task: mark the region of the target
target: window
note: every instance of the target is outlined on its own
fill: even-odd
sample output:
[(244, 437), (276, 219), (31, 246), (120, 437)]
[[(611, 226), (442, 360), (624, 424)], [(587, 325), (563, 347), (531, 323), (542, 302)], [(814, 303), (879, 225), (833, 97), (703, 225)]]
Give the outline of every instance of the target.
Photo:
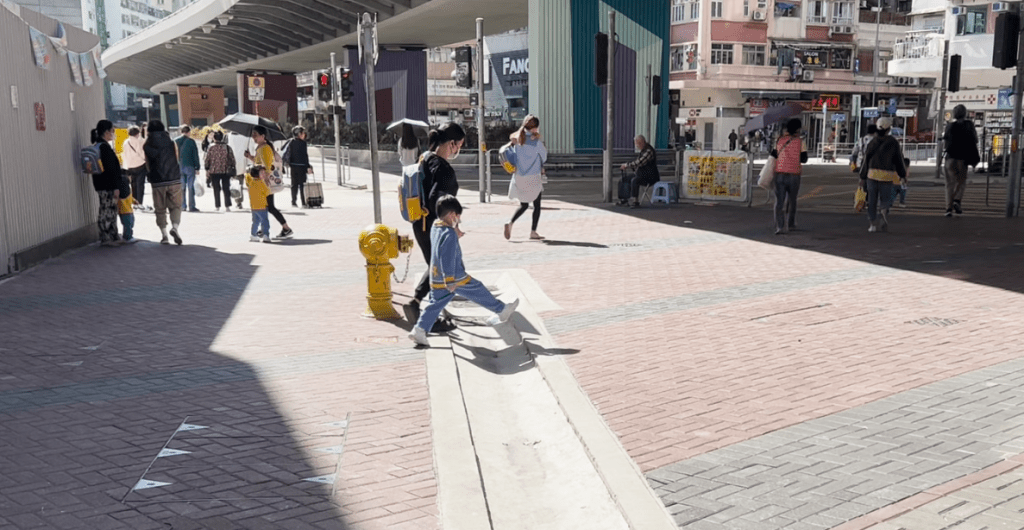
[(743, 45), (743, 64), (747, 65), (764, 66), (765, 62), (765, 46), (761, 45)]
[(827, 3), (823, 0), (812, 0), (808, 5), (807, 21), (811, 24), (827, 24)]
[(722, 18), (723, 5), (723, 1), (711, 1), (711, 18)]
[(674, 24), (684, 22), (686, 18), (686, 7), (683, 0), (673, 0), (672, 7), (672, 23)]
[(700, 16), (700, 2), (690, 2), (690, 18), (694, 20), (699, 20)]
[(982, 34), (986, 33), (986, 21), (988, 8), (987, 4), (978, 6), (964, 6), (967, 13), (957, 16), (957, 35), (967, 35)]
[(787, 2), (779, 1), (775, 1), (775, 8), (774, 13), (775, 17), (799, 17), (799, 5)]
[(767, 0), (758, 0), (757, 3), (757, 8), (760, 9), (766, 9), (767, 5)]
[(713, 44), (711, 46), (711, 64), (733, 64), (733, 44)]
[(852, 25), (854, 18), (854, 7), (852, 1), (835, 1), (832, 5), (831, 25)]
[(697, 43), (671, 47), (670, 54), (670, 67), (671, 71), (675, 71), (696, 70), (697, 66)]
[(744, 18), (748, 18), (750, 15), (750, 0), (743, 0), (743, 14)]

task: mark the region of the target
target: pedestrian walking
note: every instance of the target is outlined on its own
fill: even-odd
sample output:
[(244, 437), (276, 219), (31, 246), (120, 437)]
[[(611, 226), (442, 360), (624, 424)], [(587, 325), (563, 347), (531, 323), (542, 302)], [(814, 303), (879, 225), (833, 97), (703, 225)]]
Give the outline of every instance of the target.
[(224, 200), (224, 207), (226, 212), (230, 212), (231, 199), (230, 190), (230, 179), (236, 175), (236, 163), (234, 154), (230, 146), (225, 143), (224, 133), (216, 130), (213, 134), (213, 143), (207, 148), (204, 160), (204, 166), (213, 189), (216, 211), (220, 211), (222, 195)]
[(402, 132), (398, 147), (399, 157), (400, 164), (404, 167), (410, 165), (415, 164), (419, 156), (419, 142), (417, 138), (413, 126), (407, 123), (402, 123)]
[(962, 199), (965, 191), (968, 166), (976, 166), (980, 161), (980, 156), (977, 145), (978, 141), (974, 124), (971, 120), (967, 120), (967, 108), (960, 103), (953, 110), (954, 121), (947, 126), (943, 139), (945, 147), (945, 160), (944, 164), (945, 180), (946, 217), (963, 214)]
[(493, 296), (480, 281), (472, 278), (466, 272), (459, 240), (464, 234), (458, 228), (463, 208), (454, 196), (444, 195), (436, 203), (434, 209), (438, 218), (431, 227), (430, 300), (419, 316), (409, 338), (419, 345), (428, 346), (427, 330), (432, 328), (440, 313), (456, 294), (465, 298), (495, 313), (486, 323), (493, 326), (508, 320), (518, 305), (518, 299), (505, 304)]
[(132, 244), (137, 242), (133, 235), (133, 231), (135, 220), (133, 211), (134, 201), (131, 191), (130, 179), (126, 176), (122, 176), (120, 180), (118, 204), (118, 213), (123, 228), (122, 239), (124, 243)]
[(127, 174), (130, 180), (134, 205), (142, 208), (145, 193), (146, 171), (146, 160), (143, 148), (145, 140), (140, 128), (132, 125), (128, 130), (129, 136), (125, 141), (122, 148), (122, 155)]
[(183, 188), (182, 209), (191, 212), (198, 212), (195, 202), (195, 182), (196, 174), (200, 167), (198, 148), (194, 140), (190, 137), (191, 129), (187, 124), (180, 129), (181, 135), (175, 141), (178, 148), (181, 177), (181, 183)]
[(144, 145), (148, 170), (148, 178), (153, 194), (156, 222), (162, 233), (161, 244), (168, 244), (167, 216), (168, 210), (171, 223), (170, 235), (178, 246), (182, 244), (179, 229), (182, 207), (182, 192), (181, 171), (178, 161), (178, 146), (170, 137), (162, 121), (154, 120), (148, 123), (147, 129), (148, 137)]
[(653, 146), (649, 144), (643, 135), (636, 135), (635, 140), (635, 146), (639, 154), (637, 158), (631, 162), (619, 166), (623, 170), (629, 169), (636, 172), (630, 181), (630, 197), (625, 201), (620, 200), (620, 204), (629, 203), (631, 208), (636, 208), (640, 207), (639, 194), (640, 186), (649, 186), (660, 181), (660, 173), (657, 166), (657, 154)]
[[(409, 322), (417, 322), (420, 316), (420, 303), (426, 298), (430, 291), (431, 238), (430, 229), (438, 218), (435, 207), (440, 197), (447, 195), (456, 196), (459, 190), (459, 186), (455, 172), (449, 162), (458, 156), (465, 139), (465, 132), (461, 126), (453, 122), (447, 122), (428, 134), (428, 150), (422, 157), (420, 162), (423, 166), (424, 180), (422, 188), (425, 195), (425, 205), (428, 214), (422, 219), (412, 223), (412, 228), (417, 244), (421, 250), (429, 269), (422, 276), (414, 292), (413, 299), (403, 305), (403, 310)], [(448, 331), (455, 328), (449, 322), (438, 321), (431, 330), (435, 332)], [(457, 225), (453, 228), (459, 235), (463, 234)]]
[(864, 163), (860, 170), (861, 188), (867, 192), (867, 206), (869, 222), (869, 232), (886, 231), (888, 227), (888, 214), (894, 197), (893, 184), (906, 184), (907, 174), (904, 157), (898, 140), (888, 134), (892, 126), (892, 118), (884, 117), (877, 120), (877, 136), (867, 147), (864, 157)]
[(775, 204), (774, 208), (775, 234), (779, 235), (796, 229), (795, 217), (797, 206), (797, 199), (801, 182), (802, 166), (808, 159), (805, 145), (800, 136), (802, 125), (801, 119), (793, 118), (786, 123), (786, 134), (780, 136), (776, 143), (770, 155), (776, 158), (774, 183), (775, 189)]
[(541, 200), (543, 189), (544, 164), (548, 154), (539, 131), (540, 122), (536, 116), (527, 115), (519, 130), (512, 134), (509, 150), (514, 153), (516, 160), (516, 169), (510, 182), (508, 194), (509, 199), (520, 203), (509, 222), (504, 225), (504, 236), (506, 240), (510, 239), (514, 222), (527, 211), (531, 202), (533, 203), (532, 221), (530, 239), (539, 240), (545, 239), (537, 233), (541, 212)]
[(855, 143), (851, 156), (851, 169), (858, 173), (863, 163), (863, 157), (867, 147), (870, 143), (877, 135), (877, 126), (874, 124), (869, 124), (866, 129), (866, 134)]
[[(280, 158), (275, 151), (273, 147), (267, 140), (267, 129), (262, 126), (255, 126), (252, 131), (251, 136), (257, 147), (254, 156), (247, 149), (244, 156), (255, 163), (263, 166), (269, 173), (273, 173), (275, 169), (280, 170), (281, 166)], [(266, 210), (282, 225), (282, 230), (276, 239), (288, 239), (293, 237), (294, 233), (287, 223), (282, 213), (275, 206), (273, 192), (265, 198), (267, 203)], [(263, 235), (270, 236), (269, 232)]]
[(291, 205), (294, 207), (298, 206), (297, 199), (301, 198), (301, 206), (306, 209), (307, 205), (304, 186), (307, 180), (307, 175), (313, 175), (313, 169), (308, 157), (307, 133), (304, 127), (297, 126), (292, 129), (293, 138), (289, 142), (282, 155), (283, 163), (288, 164), (291, 177)]
[(268, 203), (267, 199), (273, 196), (268, 184), (269, 174), (266, 168), (259, 163), (249, 168), (245, 175), (245, 181), (249, 191), (252, 221), (250, 242), (258, 242), (262, 239), (266, 243), (271, 243), (269, 219), (267, 207)]
[(99, 206), (97, 222), (101, 244), (103, 246), (116, 246), (121, 244), (117, 229), (118, 201), (122, 176), (122, 169), (118, 158), (110, 143), (114, 140), (115, 135), (113, 123), (108, 120), (100, 120), (90, 134), (92, 144), (99, 144), (100, 156), (103, 171), (99, 174), (92, 175), (93, 184), (99, 198)]
[(739, 136), (738, 137), (737, 133), (735, 129), (730, 132), (728, 137), (729, 143), (729, 151), (733, 151), (736, 149)]

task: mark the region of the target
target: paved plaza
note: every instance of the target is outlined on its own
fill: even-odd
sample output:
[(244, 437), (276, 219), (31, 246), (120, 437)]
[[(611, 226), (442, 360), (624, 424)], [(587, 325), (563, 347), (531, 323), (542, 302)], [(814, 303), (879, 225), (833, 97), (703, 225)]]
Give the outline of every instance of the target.
[[(888, 233), (870, 234), (841, 191), (856, 179), (849, 173), (822, 171), (805, 183), (797, 232), (772, 236), (770, 207), (760, 191), (753, 206), (680, 204), (631, 210), (600, 203), (600, 181), (554, 177), (546, 187), (540, 242), (530, 240), (526, 215), (506, 242), (501, 229), (513, 210), (498, 182), (493, 204), (479, 204), (474, 172), (460, 169), (466, 268), (503, 298), (524, 300), (511, 322), (493, 329), (478, 324), (486, 312), (458, 302), (451, 306), (460, 328), (449, 336), (431, 335), (431, 348), (413, 348), (407, 322), (364, 319), (366, 273), (356, 240), (374, 216), (371, 192), (327, 184), (325, 209), (283, 208), (296, 238), (269, 244), (248, 242), (249, 212), (217, 213), (209, 193), (182, 223), (183, 246), (161, 246), (152, 214), (137, 213), (135, 246), (79, 249), (0, 283), (0, 528), (167, 529), (301, 529), (608, 528), (913, 530), (1024, 529), (1024, 362), (1022, 343), (1024, 223), (987, 214), (944, 219), (935, 192), (911, 193), (907, 210), (895, 210)], [(397, 270), (396, 303), (405, 301), (425, 266), (417, 249), (393, 261)], [(384, 222), (411, 236), (395, 205), (395, 176), (382, 176)], [(965, 204), (981, 206), (978, 185), (972, 185)], [(355, 183), (368, 183), (368, 171), (354, 170)]]

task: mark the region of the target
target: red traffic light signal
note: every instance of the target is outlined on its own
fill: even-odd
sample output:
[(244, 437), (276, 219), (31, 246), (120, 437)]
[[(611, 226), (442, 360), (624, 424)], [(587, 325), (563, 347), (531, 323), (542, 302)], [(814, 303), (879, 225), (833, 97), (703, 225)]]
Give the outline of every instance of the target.
[(318, 83), (320, 87), (325, 88), (329, 88), (331, 85), (331, 78), (329, 73), (320, 73), (318, 77)]

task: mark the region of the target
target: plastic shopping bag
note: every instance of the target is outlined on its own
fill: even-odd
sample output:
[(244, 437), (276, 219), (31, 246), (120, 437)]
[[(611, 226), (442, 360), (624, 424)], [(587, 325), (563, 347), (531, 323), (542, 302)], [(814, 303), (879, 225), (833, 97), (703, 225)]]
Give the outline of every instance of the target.
[(776, 158), (769, 156), (759, 175), (757, 183), (758, 186), (767, 190), (771, 189), (774, 181)]
[(205, 188), (202, 183), (197, 180), (194, 183), (194, 191), (197, 198), (203, 196), (205, 192)]
[(854, 207), (855, 211), (860, 212), (863, 210), (866, 204), (867, 196), (867, 192), (863, 188), (859, 187), (855, 191)]

